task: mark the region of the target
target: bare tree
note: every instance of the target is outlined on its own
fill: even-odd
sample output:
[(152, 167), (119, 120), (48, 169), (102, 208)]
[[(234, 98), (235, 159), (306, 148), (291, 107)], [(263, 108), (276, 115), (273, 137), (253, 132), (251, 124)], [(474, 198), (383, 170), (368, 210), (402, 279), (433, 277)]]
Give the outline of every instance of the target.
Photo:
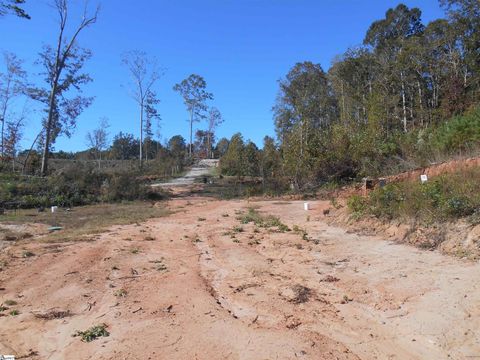
[[(43, 149), (41, 171), (42, 176), (47, 175), (49, 154), (52, 138), (61, 133), (59, 127), (62, 122), (74, 126), (76, 119), (85, 107), (89, 106), (93, 99), (78, 96), (68, 101), (63, 95), (72, 87), (79, 89), (79, 86), (92, 80), (87, 74), (78, 74), (84, 63), (91, 55), (89, 51), (80, 49), (76, 44), (78, 37), (82, 31), (96, 22), (99, 10), (98, 6), (93, 14), (89, 15), (86, 2), (81, 22), (73, 29), (73, 34), (69, 39), (66, 34), (69, 9), (69, 0), (53, 0), (53, 5), (59, 16), (59, 30), (56, 48), (47, 46), (41, 54), (41, 61), (45, 68), (45, 79), (49, 86), (49, 89), (32, 89), (32, 97), (47, 104), (47, 117), (44, 122)], [(62, 79), (63, 72), (67, 73)]]
[(14, 53), (5, 52), (3, 55), (6, 68), (6, 73), (0, 73), (0, 110), (1, 132), (0, 155), (1, 157), (5, 156), (5, 136), (6, 126), (8, 122), (16, 122), (13, 120), (9, 120), (9, 108), (15, 98), (23, 94), (24, 94), (26, 83), (26, 73), (22, 68), (22, 62)]
[(140, 167), (143, 163), (143, 144), (144, 122), (144, 118), (147, 102), (147, 98), (153, 94), (153, 87), (161, 75), (161, 73), (155, 58), (149, 58), (145, 52), (137, 50), (133, 50), (124, 54), (122, 62), (128, 69), (132, 78), (131, 91), (131, 97), (136, 101), (140, 108), (140, 134), (139, 155)]
[(94, 152), (97, 162), (98, 160), (98, 165), (99, 169), (101, 168), (102, 152), (106, 150), (108, 146), (108, 134), (107, 130), (109, 127), (108, 118), (104, 117), (100, 119), (99, 127), (87, 133), (86, 138), (87, 144)]
[(212, 107), (209, 112), (208, 118), (207, 145), (207, 157), (212, 158), (212, 144), (214, 135), (216, 128), (224, 122), (224, 120), (220, 112), (216, 107)]

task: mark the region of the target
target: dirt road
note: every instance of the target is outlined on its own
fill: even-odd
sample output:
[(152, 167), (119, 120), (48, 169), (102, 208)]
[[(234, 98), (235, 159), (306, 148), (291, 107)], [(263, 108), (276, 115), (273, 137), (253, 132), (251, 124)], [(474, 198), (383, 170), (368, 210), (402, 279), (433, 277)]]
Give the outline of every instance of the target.
[[(21, 243), (3, 250), (9, 256), (8, 264), (0, 274), (2, 300), (15, 299), (20, 315), (0, 317), (0, 352), (30, 359), (366, 359), (474, 359), (480, 357), (480, 265), (370, 237), (357, 236), (327, 225), (323, 220), (322, 210), (328, 203), (312, 202), (312, 211), (304, 212), (302, 202), (265, 202), (225, 201), (188, 197), (170, 201), (169, 206), (176, 214), (135, 225), (116, 227), (88, 242), (52, 244)], [(274, 227), (265, 228), (251, 224), (241, 224), (238, 218), (252, 205), (261, 214), (278, 216), (292, 231), (281, 232)], [(102, 323), (107, 324), (110, 335), (88, 343), (70, 335)], [(47, 320), (34, 316), (53, 314), (51, 310), (72, 312), (63, 318)], [(24, 258), (20, 255), (27, 249), (37, 256)]]
[(164, 188), (179, 187), (190, 186), (194, 184), (195, 180), (211, 174), (213, 168), (215, 168), (218, 164), (218, 160), (212, 159), (203, 159), (198, 162), (195, 166), (191, 167), (185, 175), (175, 179), (169, 181), (164, 183), (158, 183), (150, 185), (153, 187), (159, 187)]

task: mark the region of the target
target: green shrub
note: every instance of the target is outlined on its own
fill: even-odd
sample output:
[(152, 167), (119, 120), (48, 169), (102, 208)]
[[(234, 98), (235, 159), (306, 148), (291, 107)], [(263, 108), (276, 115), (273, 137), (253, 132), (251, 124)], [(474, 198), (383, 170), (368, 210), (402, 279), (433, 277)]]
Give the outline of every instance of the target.
[(380, 218), (393, 219), (393, 218), (406, 219), (414, 218), (425, 223), (430, 223), (456, 219), (464, 217), (472, 217), (472, 222), (480, 211), (480, 169), (476, 168), (431, 178), (428, 182), (423, 184), (418, 181), (411, 181), (389, 184), (382, 188), (378, 188), (371, 192), (368, 198), (363, 198), (357, 195), (350, 198), (348, 204), (350, 211), (357, 216), (368, 213)]
[(470, 199), (466, 197), (462, 196), (454, 196), (454, 197), (447, 199), (445, 203), (446, 213), (452, 217), (462, 217), (466, 216), (473, 215), (475, 211), (475, 208)]
[(13, 202), (15, 207), (24, 208), (37, 208), (53, 206), (70, 207), (91, 204), (104, 201), (111, 202), (138, 200), (160, 200), (164, 198), (164, 194), (159, 190), (150, 189), (138, 180), (136, 172), (102, 172), (94, 167), (76, 164), (63, 169), (46, 178), (8, 174), (0, 174), (0, 206)]
[(362, 214), (365, 212), (366, 208), (367, 202), (365, 198), (359, 195), (353, 195), (348, 199), (347, 204), (348, 208), (352, 213), (357, 214)]

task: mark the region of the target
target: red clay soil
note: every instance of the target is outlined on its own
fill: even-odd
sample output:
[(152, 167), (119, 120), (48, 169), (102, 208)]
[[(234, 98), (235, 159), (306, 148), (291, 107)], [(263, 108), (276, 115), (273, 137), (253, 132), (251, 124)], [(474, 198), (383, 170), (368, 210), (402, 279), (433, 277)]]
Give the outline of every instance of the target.
[[(0, 301), (14, 300), (18, 303), (1, 312), (0, 321), (0, 354), (12, 354), (25, 359), (205, 359), (409, 359), (473, 359), (480, 353), (480, 265), (372, 237), (359, 236), (326, 224), (323, 214), (329, 202), (312, 202), (312, 211), (303, 211), (303, 202), (248, 201), (222, 201), (189, 197), (169, 202), (173, 215), (137, 225), (117, 226), (87, 242), (43, 244), (30, 239), (7, 245), (0, 254), (4, 269), (0, 273)], [(290, 228), (298, 231), (281, 232), (240, 223), (236, 216), (253, 205), (263, 214), (277, 216)], [(104, 323), (111, 335), (87, 343), (71, 334)], [(48, 320), (37, 317), (54, 312), (71, 312), (66, 317)], [(28, 249), (36, 255), (25, 259), (21, 254)], [(21, 313), (16, 316), (7, 315), (13, 308)]]
[(432, 165), (427, 167), (414, 170), (406, 172), (396, 175), (386, 177), (387, 182), (412, 181), (420, 181), (420, 175), (426, 174), (429, 178), (432, 177), (455, 172), (463, 170), (471, 169), (476, 167), (480, 167), (480, 157), (473, 157), (475, 158), (470, 158), (458, 160), (454, 160), (446, 162), (439, 164)]

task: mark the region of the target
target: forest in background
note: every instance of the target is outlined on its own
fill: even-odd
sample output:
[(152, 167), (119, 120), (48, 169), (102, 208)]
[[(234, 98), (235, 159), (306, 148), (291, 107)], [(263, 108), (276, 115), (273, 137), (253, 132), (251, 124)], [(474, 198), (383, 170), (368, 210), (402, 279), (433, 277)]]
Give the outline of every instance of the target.
[(278, 182), (284, 178), (283, 186), (290, 185), (299, 190), (330, 182), (345, 182), (363, 177), (394, 173), (458, 156), (468, 156), (476, 153), (480, 143), (480, 112), (478, 108), (480, 89), (480, 2), (473, 0), (441, 0), (447, 16), (424, 25), (421, 18), (421, 10), (401, 4), (387, 11), (384, 18), (373, 22), (365, 35), (363, 44), (347, 50), (336, 58), (328, 71), (324, 71), (320, 65), (308, 61), (295, 64), (280, 82), (277, 100), (273, 108), (277, 139), (266, 137), (261, 151), (253, 143), (244, 141), (240, 133), (231, 137), (229, 147), (221, 162), (223, 174), (242, 176), (262, 176), (266, 182), (273, 182), (278, 189)]
[[(477, 155), (480, 143), (480, 4), (477, 0), (440, 0), (446, 17), (423, 24), (421, 10), (401, 4), (387, 11), (384, 17), (371, 24), (361, 44), (336, 57), (327, 72), (318, 64), (308, 61), (295, 64), (279, 83), (278, 97), (272, 108), (276, 137), (266, 136), (261, 148), (238, 133), (229, 138), (216, 139), (216, 130), (224, 121), (219, 110), (210, 104), (214, 98), (202, 76), (193, 74), (173, 87), (184, 101), (190, 124), (190, 139), (177, 135), (161, 143), (159, 133), (152, 128), (161, 120), (155, 86), (162, 72), (155, 59), (140, 51), (126, 52), (122, 60), (132, 80), (130, 87), (132, 99), (139, 107), (139, 136), (120, 132), (110, 140), (108, 118), (101, 119), (99, 127), (90, 131), (85, 140), (88, 150), (72, 153), (54, 150), (55, 139), (60, 136), (73, 136), (77, 118), (94, 99), (81, 94), (81, 87), (92, 80), (82, 69), (92, 53), (77, 46), (76, 39), (60, 39), (56, 53), (53, 45), (44, 46), (39, 63), (44, 68), (45, 84), (36, 87), (30, 84), (21, 60), (11, 53), (5, 53), (6, 72), (1, 77), (2, 138), (0, 147), (2, 179), (0, 193), (4, 201), (20, 201), (21, 206), (38, 206), (52, 203), (77, 204), (152, 196), (139, 188), (135, 179), (151, 175), (160, 179), (179, 175), (198, 158), (220, 158), (220, 174), (240, 179), (247, 177), (262, 185), (254, 193), (280, 194), (288, 191), (307, 192), (321, 187), (350, 182), (364, 177), (391, 174), (459, 156)], [(8, 106), (14, 97), (28, 97), (44, 105), (43, 127), (30, 149), (20, 149), (19, 145), (25, 126), (25, 114), (11, 111)], [(0, 15), (11, 13), (28, 18), (21, 6), (25, 1), (0, 1)], [(78, 28), (79, 33), (96, 22), (97, 12), (92, 12)], [(57, 0), (55, 4), (62, 20), (68, 10), (68, 0)], [(121, 186), (135, 185), (134, 191), (122, 195)], [(205, 129), (193, 132), (193, 123), (205, 123)]]

